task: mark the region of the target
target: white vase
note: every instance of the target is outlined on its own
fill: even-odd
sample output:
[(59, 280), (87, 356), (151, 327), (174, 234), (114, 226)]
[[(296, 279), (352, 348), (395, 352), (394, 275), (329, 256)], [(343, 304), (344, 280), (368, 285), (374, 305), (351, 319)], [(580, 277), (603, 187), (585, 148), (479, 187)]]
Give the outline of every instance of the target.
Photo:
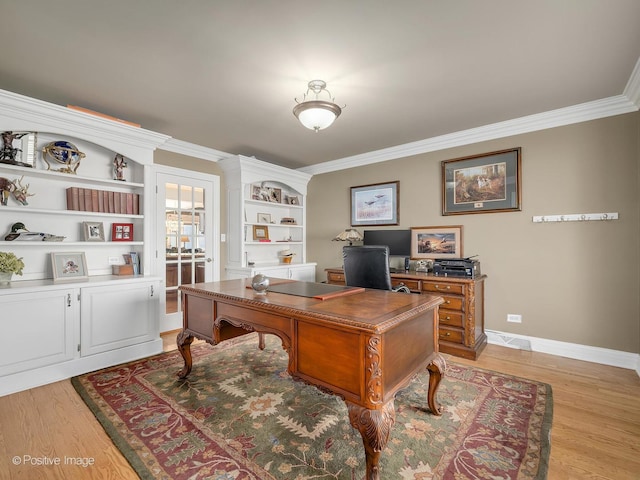
[(0, 285), (6, 285), (10, 284), (13, 273), (11, 272), (0, 272)]

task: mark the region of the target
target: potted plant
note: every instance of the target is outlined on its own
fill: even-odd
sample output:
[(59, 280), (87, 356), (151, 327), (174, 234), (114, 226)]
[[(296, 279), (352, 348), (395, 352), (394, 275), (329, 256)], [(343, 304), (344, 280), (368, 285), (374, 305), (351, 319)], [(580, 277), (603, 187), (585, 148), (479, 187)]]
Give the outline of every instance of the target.
[(10, 252), (0, 252), (0, 284), (5, 284), (9, 283), (13, 274), (22, 275), (22, 271), (25, 265), (22, 259), (17, 257), (14, 253)]

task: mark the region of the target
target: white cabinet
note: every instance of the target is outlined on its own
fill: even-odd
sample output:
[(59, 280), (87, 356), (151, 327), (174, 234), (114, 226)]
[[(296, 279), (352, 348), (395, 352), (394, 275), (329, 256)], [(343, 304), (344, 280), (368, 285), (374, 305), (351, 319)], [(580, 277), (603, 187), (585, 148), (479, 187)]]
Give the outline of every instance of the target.
[[(240, 156), (234, 156), (217, 162), (224, 171), (227, 188), (228, 221), (226, 278), (249, 278), (257, 272), (280, 278), (302, 279), (315, 282), (315, 263), (307, 262), (306, 247), (306, 197), (307, 185), (311, 175), (264, 162), (256, 159)], [(281, 254), (285, 251), (293, 254), (292, 263), (284, 265)]]
[(0, 326), (7, 341), (0, 351), (0, 396), (60, 380), (76, 375), (162, 352), (162, 341), (159, 336), (158, 305), (159, 278), (129, 277), (113, 281), (110, 276), (101, 277), (95, 276), (86, 282), (55, 286), (50, 280), (16, 282), (8, 286), (0, 286)]
[(72, 360), (76, 354), (78, 341), (77, 334), (78, 305), (76, 299), (76, 292), (72, 287), (58, 290), (44, 290), (33, 293), (23, 293), (11, 295), (0, 295), (0, 322), (2, 334), (5, 340), (0, 351), (0, 377), (37, 368)]
[(227, 279), (250, 278), (259, 273), (269, 277), (315, 282), (316, 267), (315, 263), (295, 265), (264, 267), (234, 268), (227, 268)]
[(81, 347), (80, 351), (82, 356), (91, 355), (154, 340), (159, 334), (158, 310), (159, 300), (159, 282), (142, 282), (133, 284), (125, 283), (119, 283), (104, 286), (81, 288)]

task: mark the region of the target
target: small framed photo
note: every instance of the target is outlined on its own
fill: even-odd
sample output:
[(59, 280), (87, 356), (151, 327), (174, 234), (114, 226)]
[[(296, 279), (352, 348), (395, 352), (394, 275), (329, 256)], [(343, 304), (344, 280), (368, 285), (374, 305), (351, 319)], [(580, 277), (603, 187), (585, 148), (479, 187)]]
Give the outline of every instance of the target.
[(392, 182), (351, 187), (351, 226), (374, 225), (382, 226), (399, 224), (399, 181)]
[(104, 227), (102, 222), (83, 222), (83, 227), (84, 241), (105, 241)]
[(436, 259), (459, 258), (463, 257), (463, 225), (457, 225), (455, 226), (435, 226), (411, 227), (411, 259)]
[(257, 223), (268, 224), (272, 223), (271, 222), (271, 214), (267, 213), (257, 213)]
[(499, 151), (445, 161), (441, 162), (442, 172), (442, 215), (451, 215), (521, 211), (521, 147)]
[(112, 223), (112, 234), (111, 241), (133, 241), (134, 225), (131, 223)]
[(55, 252), (51, 254), (51, 260), (54, 283), (72, 281), (88, 280), (88, 273), (85, 254), (84, 252), (70, 253), (59, 253)]
[(289, 195), (285, 197), (286, 203), (290, 205), (300, 205), (300, 201), (298, 196), (296, 195)]
[(269, 234), (268, 227), (266, 226), (258, 225), (254, 225), (253, 228), (253, 237), (254, 241), (268, 240), (269, 238)]

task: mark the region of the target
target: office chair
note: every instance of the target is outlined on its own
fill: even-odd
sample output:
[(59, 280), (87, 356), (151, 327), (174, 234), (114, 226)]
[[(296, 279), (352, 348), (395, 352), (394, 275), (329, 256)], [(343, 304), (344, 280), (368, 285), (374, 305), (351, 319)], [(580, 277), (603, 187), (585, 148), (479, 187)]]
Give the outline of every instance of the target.
[(410, 293), (410, 290), (406, 286), (402, 285), (395, 288), (392, 287), (389, 267), (389, 246), (379, 246), (367, 245), (365, 246), (347, 246), (343, 247), (343, 260), (345, 280), (345, 285), (350, 286), (388, 290)]

